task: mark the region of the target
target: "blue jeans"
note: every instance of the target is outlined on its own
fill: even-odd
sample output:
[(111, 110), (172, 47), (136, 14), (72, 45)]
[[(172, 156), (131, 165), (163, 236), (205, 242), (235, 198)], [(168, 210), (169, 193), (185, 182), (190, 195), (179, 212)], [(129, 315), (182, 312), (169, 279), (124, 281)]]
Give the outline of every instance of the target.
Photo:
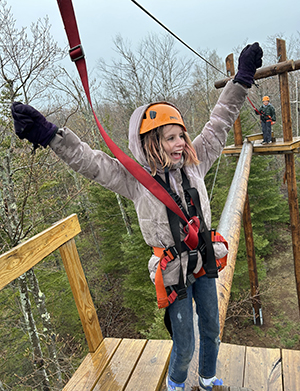
[(271, 136), (271, 123), (270, 121), (264, 122), (262, 120), (261, 125), (262, 125), (263, 141), (267, 142), (267, 143), (271, 141), (272, 137)]
[(169, 376), (172, 381), (176, 383), (184, 383), (187, 377), (188, 368), (194, 352), (195, 344), (193, 318), (193, 297), (196, 305), (196, 311), (198, 315), (198, 325), (200, 338), (199, 361), (199, 375), (205, 378), (209, 378), (215, 376), (216, 370), (216, 364), (220, 341), (219, 336), (219, 317), (217, 295), (215, 279), (204, 275), (195, 280), (197, 281), (187, 288), (187, 298), (179, 301), (177, 298), (167, 309), (170, 318), (172, 329), (173, 346), (170, 359), (169, 370)]

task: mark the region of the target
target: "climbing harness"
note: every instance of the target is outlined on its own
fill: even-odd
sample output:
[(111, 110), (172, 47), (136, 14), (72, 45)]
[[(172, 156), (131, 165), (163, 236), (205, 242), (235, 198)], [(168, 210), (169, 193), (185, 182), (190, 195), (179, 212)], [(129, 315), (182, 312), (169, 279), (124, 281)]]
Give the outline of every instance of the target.
[[(172, 304), (177, 297), (179, 300), (186, 297), (186, 288), (194, 281), (205, 274), (205, 270), (203, 266), (198, 273), (192, 275), (190, 274), (187, 279), (187, 284), (185, 288), (181, 281), (181, 290), (179, 282), (178, 286), (169, 286), (165, 287), (163, 277), (162, 271), (166, 269), (168, 263), (174, 260), (178, 255), (176, 251), (174, 251), (174, 247), (164, 248), (157, 247), (153, 247), (153, 251), (156, 256), (160, 258), (155, 276), (155, 284), (157, 299), (157, 303), (159, 308), (165, 308)], [(223, 242), (228, 250), (228, 243), (221, 234), (212, 229), (211, 234), (211, 242)], [(227, 264), (227, 255), (219, 259), (216, 259), (216, 263), (218, 272), (222, 271)]]
[[(198, 243), (196, 249), (190, 249), (186, 244), (186, 237), (182, 242), (180, 239), (180, 222), (185, 233), (187, 233), (185, 222), (167, 208), (169, 223), (175, 245), (167, 248), (153, 247), (154, 254), (160, 258), (157, 271), (155, 277), (155, 282), (157, 297), (158, 307), (162, 308), (166, 307), (174, 301), (176, 297), (180, 300), (186, 297), (186, 288), (192, 284), (200, 276), (206, 274), (208, 278), (218, 278), (218, 272), (224, 268), (227, 260), (227, 255), (221, 260), (216, 260), (212, 243), (217, 241), (225, 243), (228, 249), (228, 245), (224, 238), (213, 230), (209, 231), (205, 223), (200, 202), (199, 194), (196, 189), (191, 187), (188, 179), (183, 169), (181, 169), (182, 181), (182, 186), (184, 191), (186, 204), (188, 211), (186, 211), (179, 196), (171, 190), (170, 186), (168, 169), (165, 169), (165, 182), (158, 174), (154, 177), (168, 192), (178, 205), (198, 233)], [(180, 263), (179, 280), (178, 285), (165, 287), (163, 279), (163, 271), (166, 270), (168, 263), (174, 261), (177, 257)], [(188, 262), (187, 267), (186, 278), (184, 281), (183, 270), (181, 263), (181, 256), (182, 252), (188, 252)], [(195, 275), (193, 272), (196, 267), (198, 258), (198, 252), (200, 252), (203, 262), (203, 266), (199, 273)]]

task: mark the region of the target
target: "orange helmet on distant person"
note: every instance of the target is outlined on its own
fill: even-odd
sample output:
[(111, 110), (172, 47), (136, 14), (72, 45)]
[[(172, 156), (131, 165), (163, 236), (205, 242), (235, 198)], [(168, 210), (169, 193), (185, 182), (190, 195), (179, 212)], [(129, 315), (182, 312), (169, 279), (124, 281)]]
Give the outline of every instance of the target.
[(263, 103), (265, 101), (270, 101), (269, 96), (264, 96), (262, 99)]
[(169, 104), (165, 103), (157, 103), (148, 107), (144, 114), (144, 116), (140, 128), (140, 134), (146, 133), (160, 126), (170, 124), (174, 124), (181, 125), (186, 132), (186, 128), (181, 115), (179, 111), (173, 106)]

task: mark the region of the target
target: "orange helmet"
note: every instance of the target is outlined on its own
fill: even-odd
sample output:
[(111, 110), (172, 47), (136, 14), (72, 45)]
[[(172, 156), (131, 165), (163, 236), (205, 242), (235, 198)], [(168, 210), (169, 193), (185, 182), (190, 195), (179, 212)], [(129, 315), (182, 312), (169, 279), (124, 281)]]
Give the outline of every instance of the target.
[(182, 126), (186, 130), (182, 117), (179, 111), (173, 106), (169, 104), (165, 103), (158, 103), (150, 106), (148, 108), (145, 112), (140, 128), (140, 134), (143, 134), (151, 130), (163, 125), (172, 124), (177, 124)]
[(264, 96), (262, 99), (263, 103), (265, 101), (270, 101), (270, 100), (268, 96)]

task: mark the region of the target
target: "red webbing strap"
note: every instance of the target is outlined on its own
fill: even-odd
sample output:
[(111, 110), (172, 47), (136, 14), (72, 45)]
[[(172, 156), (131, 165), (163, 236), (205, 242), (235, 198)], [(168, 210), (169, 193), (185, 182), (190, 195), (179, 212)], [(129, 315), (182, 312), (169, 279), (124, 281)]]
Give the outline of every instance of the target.
[(248, 96), (247, 97), (247, 98), (250, 103), (256, 112), (260, 115), (261, 115), (261, 114), (254, 105)]
[(158, 308), (165, 308), (169, 306), (169, 302), (166, 290), (164, 286), (163, 278), (160, 263), (159, 261), (158, 266), (155, 275), (155, 285), (157, 300)]
[[(157, 300), (158, 308), (165, 308), (175, 301), (177, 294), (175, 290), (173, 290), (169, 296), (168, 296), (164, 283), (162, 272), (162, 270), (164, 270), (162, 266), (162, 262), (165, 257), (164, 250), (157, 247), (156, 248), (155, 246), (154, 251), (156, 251), (156, 254), (161, 253), (161, 255), (155, 275), (155, 285)], [(169, 253), (172, 259), (174, 259), (174, 258), (171, 253)]]
[(125, 154), (110, 138), (107, 134), (97, 118), (93, 108), (90, 95), (87, 70), (77, 25), (74, 9), (72, 4), (72, 0), (57, 0), (60, 11), (70, 46), (70, 54), (71, 58), (75, 63), (78, 71), (88, 100), (101, 135), (109, 148), (114, 155), (135, 178), (157, 198), (187, 223), (189, 228), (188, 231), (191, 237), (191, 242), (195, 242), (197, 234), (186, 218), (181, 210), (176, 203), (164, 188), (158, 184), (156, 180), (148, 173), (135, 161)]

